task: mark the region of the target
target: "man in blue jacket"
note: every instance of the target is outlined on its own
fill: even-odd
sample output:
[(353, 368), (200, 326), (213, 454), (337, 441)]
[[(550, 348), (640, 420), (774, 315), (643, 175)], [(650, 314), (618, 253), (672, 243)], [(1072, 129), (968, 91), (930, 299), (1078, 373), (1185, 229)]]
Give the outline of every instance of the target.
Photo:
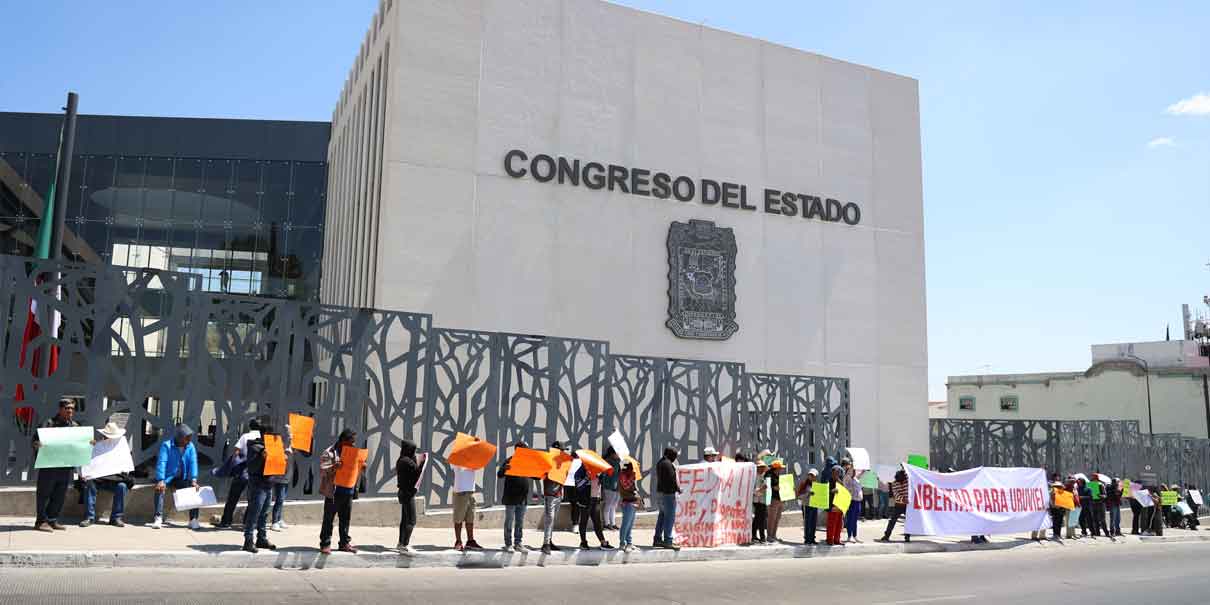
[[(158, 529), (162, 527), (164, 495), (168, 487), (175, 489), (197, 488), (198, 467), (196, 450), (192, 442), (193, 432), (189, 427), (183, 424), (177, 424), (172, 439), (165, 439), (160, 446), (156, 464), (154, 506), (154, 518), (151, 528)], [(189, 527), (195, 530), (199, 529), (199, 509), (189, 510)]]

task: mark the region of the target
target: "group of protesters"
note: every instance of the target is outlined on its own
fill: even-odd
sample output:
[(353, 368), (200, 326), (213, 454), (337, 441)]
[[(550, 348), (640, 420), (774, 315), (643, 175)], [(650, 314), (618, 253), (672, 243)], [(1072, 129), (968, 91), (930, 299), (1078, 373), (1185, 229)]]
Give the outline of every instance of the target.
[[(754, 463), (757, 475), (752, 494), (751, 546), (780, 543), (779, 528), (787, 502), (800, 502), (805, 545), (817, 545), (816, 533), (822, 514), (827, 547), (859, 542), (858, 520), (884, 518), (888, 521), (880, 541), (889, 541), (908, 504), (908, 475), (902, 467), (871, 491), (860, 479), (873, 470), (856, 468), (850, 459), (827, 457), (822, 472), (810, 467), (794, 486), (794, 496), (783, 499), (781, 478), (788, 465), (767, 449), (753, 456), (738, 451), (728, 459), (711, 446), (704, 449), (704, 462), (734, 461)], [(602, 457), (609, 468), (592, 473), (587, 465), (576, 465), (570, 477), (557, 476), (553, 471), (540, 478), (510, 475), (511, 455), (497, 469), (504, 511), (503, 551), (526, 552), (522, 537), (531, 494), (540, 493), (542, 510), (542, 552), (547, 554), (564, 549), (555, 544), (555, 521), (564, 502), (570, 504), (572, 532), (579, 534), (579, 549), (589, 549), (589, 525), (600, 550), (634, 551), (633, 528), (638, 510), (643, 507), (637, 461), (608, 447)], [(1131, 533), (1161, 535), (1165, 527), (1197, 528), (1196, 486), (1142, 485), (1157, 497), (1142, 496), (1120, 479), (1096, 473), (1050, 477), (1053, 540), (1122, 536), (1121, 507), (1128, 504), (1132, 511)], [(268, 415), (255, 419), (212, 475), (231, 479), (218, 529), (231, 528), (241, 495), (249, 502), (243, 518), (244, 550), (255, 553), (260, 549), (276, 549), (266, 531), (287, 529), (282, 513), (289, 486), (285, 476), (265, 473), (267, 435), (281, 437), (287, 457), (293, 456), (288, 425), (280, 431)], [(318, 490), (324, 501), (319, 541), (321, 553), (330, 554), (334, 529), (338, 532), (338, 551), (357, 553), (350, 534), (355, 488), (336, 484), (338, 470), (365, 461), (341, 458), (357, 441), (357, 432), (347, 428), (320, 455)], [(164, 497), (169, 490), (198, 489), (198, 460), (191, 428), (180, 423), (160, 445), (154, 468), (154, 516), (150, 528), (163, 526)], [(678, 497), (677, 449), (668, 447), (654, 467), (651, 495), (658, 513), (652, 548), (679, 550), (673, 539)], [(410, 541), (417, 521), (415, 502), (425, 461), (415, 443), (404, 440), (395, 466), (401, 510), (397, 551), (408, 556), (416, 552)], [(475, 536), (477, 470), (451, 465), (454, 547), (457, 551), (482, 550)], [(59, 522), (67, 488), (73, 481), (73, 468), (38, 469), (35, 530), (50, 532), (66, 529)], [(86, 506), (83, 527), (97, 523), (96, 492), (113, 492), (109, 524), (123, 526), (125, 499), (134, 482), (129, 473), (77, 481)], [(80, 426), (74, 421), (75, 403), (64, 399), (56, 415), (40, 426), (47, 428)], [(818, 482), (826, 482), (827, 506), (808, 504)], [(103, 439), (123, 439), (125, 431), (111, 422), (98, 431)], [(569, 443), (553, 442), (550, 450), (575, 460), (578, 451)], [(189, 509), (189, 528), (199, 529), (199, 508)], [(1161, 503), (1159, 493), (1178, 492), (1182, 501)], [(885, 501), (872, 498), (872, 491), (886, 492)], [(530, 446), (523, 440), (512, 444), (514, 450)], [(605, 532), (617, 532), (616, 548)], [(1046, 531), (1039, 530), (1031, 538), (1044, 540)], [(40, 445), (36, 436), (33, 443), (35, 457)]]

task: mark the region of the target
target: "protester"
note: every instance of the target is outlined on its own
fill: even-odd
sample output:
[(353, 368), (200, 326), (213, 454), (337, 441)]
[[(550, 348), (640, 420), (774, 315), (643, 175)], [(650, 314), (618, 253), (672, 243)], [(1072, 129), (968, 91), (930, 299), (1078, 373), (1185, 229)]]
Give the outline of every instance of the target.
[(640, 499), (637, 487), (635, 470), (629, 460), (622, 462), (618, 480), (619, 494), (622, 510), (622, 523), (619, 533), (619, 547), (625, 552), (632, 552), (637, 549), (633, 543), (632, 532), (637, 510), (640, 505)]
[(351, 517), (351, 507), (355, 494), (355, 488), (335, 485), (335, 477), (345, 463), (353, 464), (355, 462), (342, 459), (341, 452), (343, 447), (354, 447), (357, 434), (354, 430), (346, 428), (339, 434), (337, 442), (322, 452), (320, 462), (320, 493), (325, 498), (320, 537), (321, 554), (331, 554), (331, 538), (333, 530), (333, 521), (339, 517), (339, 542), (338, 551), (356, 554), (357, 548), (352, 544), (349, 532)]
[(863, 496), (863, 490), (851, 461), (846, 459), (842, 463), (845, 473), (844, 486), (851, 494), (851, 502), (846, 519), (847, 542), (861, 543), (858, 537), (858, 521), (861, 515)]
[(677, 496), (681, 491), (678, 481), (675, 462), (678, 456), (677, 449), (670, 447), (665, 447), (663, 458), (656, 464), (656, 494), (659, 509), (653, 543), (653, 547), (675, 550), (681, 549), (674, 544), (673, 537), (677, 506)]
[[(87, 527), (97, 522), (96, 503), (98, 490), (111, 492), (113, 496), (109, 524), (118, 527), (126, 526), (123, 519), (126, 495), (133, 486), (134, 481), (130, 473), (123, 473), (85, 480), (83, 481), (86, 517), (80, 523), (80, 527)], [(126, 431), (113, 422), (109, 422), (98, 432), (107, 440), (116, 440), (124, 438)]]
[[(474, 539), (474, 527), (476, 504), (475, 498), (476, 480), (476, 470), (451, 465), (454, 480), (453, 493), (453, 522), (455, 537), (454, 551), (473, 550), (482, 550), (481, 546)], [(462, 539), (462, 530), (465, 524), (467, 535), (467, 540), (464, 546)]]
[[(875, 489), (871, 489), (863, 485), (863, 493), (861, 518), (865, 520), (873, 520), (877, 518), (876, 497), (876, 484)], [(867, 469), (863, 471), (858, 471), (857, 475), (859, 479), (864, 478), (867, 473), (874, 474), (873, 469)]]
[[(163, 524), (163, 513), (165, 492), (168, 488), (177, 489), (191, 488), (197, 489), (198, 466), (196, 450), (192, 441), (194, 433), (186, 424), (177, 424), (172, 437), (165, 439), (160, 445), (156, 461), (154, 507), (154, 515), (151, 528), (160, 529)], [(195, 508), (189, 511), (189, 528), (195, 530), (200, 529), (199, 519), (199, 509)]]
[[(542, 479), (544, 511), (543, 518), (544, 540), (541, 550), (545, 554), (549, 554), (553, 551), (562, 550), (553, 543), (553, 529), (563, 495), (563, 482), (551, 479), (549, 473)], [(554, 449), (562, 449), (561, 444), (557, 441), (552, 444)]]
[(1066, 534), (1067, 539), (1075, 539), (1075, 527), (1080, 519), (1081, 511), (1081, 501), (1078, 486), (1074, 477), (1068, 475), (1065, 489), (1072, 493), (1075, 506), (1073, 510), (1069, 511), (1066, 526)]
[[(230, 477), (230, 482), (222, 515), (219, 523), (216, 527), (223, 529), (230, 528), (233, 522), (234, 514), (241, 497), (247, 486), (248, 476), (246, 469), (246, 454), (248, 442), (260, 437), (258, 419), (252, 419), (249, 423), (248, 430), (239, 437), (229, 458), (228, 466)], [(245, 520), (247, 515), (245, 509)]]
[(1158, 491), (1155, 495), (1156, 500), (1160, 514), (1161, 524), (1166, 527), (1171, 527), (1170, 515), (1171, 513), (1171, 505), (1162, 505), (1162, 494), (1166, 491), (1170, 491), (1170, 487), (1166, 484), (1161, 484)]
[(590, 520), (601, 550), (612, 550), (613, 546), (607, 541), (603, 533), (602, 508), (602, 489), (600, 479), (601, 474), (591, 474), (584, 465), (578, 470), (575, 477), (577, 492), (577, 500), (582, 507), (586, 514), (582, 516), (579, 530), (580, 534), (580, 549), (585, 550), (590, 549), (587, 539), (587, 530)]
[(720, 459), (720, 453), (713, 447), (708, 446), (704, 449), (703, 454), (704, 462), (709, 463), (718, 462)]
[[(906, 509), (908, 501), (908, 478), (905, 470), (901, 469), (896, 472), (893, 482), (890, 485), (891, 494), (893, 506), (889, 514), (889, 518), (883, 537), (878, 541), (885, 542), (889, 542), (893, 531), (900, 516), (906, 514)], [(905, 533), (905, 542), (910, 542), (910, 535)]]
[[(1145, 531), (1147, 527), (1143, 518), (1145, 509), (1134, 496), (1133, 493), (1129, 493), (1124, 488), (1122, 496), (1129, 499), (1129, 505), (1131, 509), (1132, 517), (1132, 535), (1140, 535), (1140, 527)], [(1130, 491), (1133, 492), (1133, 483)]]
[(619, 530), (618, 526), (614, 524), (619, 500), (618, 481), (620, 475), (621, 461), (619, 456), (612, 446), (608, 446), (603, 457), (610, 465), (612, 472), (601, 475), (598, 478), (601, 484), (602, 498), (602, 515), (604, 523), (603, 527), (607, 530)]
[(1108, 532), (1111, 537), (1118, 536), (1122, 536), (1121, 529), (1122, 484), (1119, 478), (1114, 478), (1107, 489), (1106, 500), (1105, 500), (1109, 515), (1109, 521)]
[[(579, 532), (580, 525), (587, 521), (587, 508), (579, 503), (579, 495), (574, 485), (574, 474), (569, 477), (573, 482), (571, 486), (574, 489), (567, 489), (563, 490), (563, 501), (568, 504), (570, 517), (570, 527), (568, 531), (574, 534)], [(569, 443), (564, 445), (564, 451), (574, 459), (578, 459), (577, 448), (574, 444)]]
[(1086, 482), (1091, 505), (1088, 515), (1088, 524), (1093, 539), (1103, 534), (1108, 537), (1109, 533), (1105, 523), (1105, 494), (1106, 486), (1099, 480), (1101, 474), (1094, 472), (1091, 480)]
[(890, 483), (879, 478), (877, 489), (877, 504), (876, 519), (886, 519), (891, 511), (890, 498)]
[(1185, 516), (1186, 528), (1196, 531), (1200, 523), (1198, 515), (1199, 510), (1199, 506), (1194, 499), (1190, 491), (1198, 489), (1192, 484), (1188, 484), (1184, 494), (1185, 501), (1191, 512), (1191, 514)]
[(1081, 532), (1081, 537), (1088, 537), (1091, 524), (1092, 498), (1092, 493), (1087, 481), (1083, 476), (1077, 477), (1077, 489), (1081, 504), (1078, 519)]
[[(37, 480), (35, 496), (36, 508), (35, 530), (48, 532), (67, 529), (57, 521), (64, 504), (67, 489), (72, 480), (74, 471), (72, 467), (37, 468)], [(75, 401), (66, 398), (59, 401), (57, 414), (41, 424), (39, 428), (59, 428), (80, 426), (74, 419)], [(36, 429), (32, 441), (33, 457), (35, 464), (40, 443)]]
[[(417, 493), (417, 486), (420, 480), (421, 468), (416, 454), (417, 448), (416, 443), (404, 438), (401, 443), (399, 456), (396, 462), (397, 496), (401, 509), (398, 539), (396, 551), (404, 555), (414, 555), (416, 551), (410, 544), (410, 539), (417, 522), (417, 515), (415, 507), (415, 500)], [(501, 469), (508, 467), (506, 463)], [(508, 520), (506, 509), (506, 525)]]
[(801, 500), (804, 528), (804, 544), (811, 545), (816, 545), (816, 533), (818, 509), (810, 506), (810, 499), (814, 482), (818, 479), (818, 471), (812, 467), (807, 472), (804, 478), (797, 487), (796, 493)]
[(282, 440), (285, 459), (286, 472), (280, 475), (269, 476), (271, 491), (270, 495), (272, 500), (271, 519), (272, 523), (270, 527), (271, 531), (283, 531), (289, 527), (284, 520), (284, 504), (287, 499), (290, 479), (289, 465), (293, 457), (292, 440), (292, 434), (289, 424), (286, 424), (280, 435)]
[(784, 462), (780, 459), (776, 459), (771, 464), (766, 476), (770, 483), (770, 502), (767, 513), (767, 541), (771, 543), (780, 542), (777, 535), (784, 504), (781, 498), (779, 486), (782, 472), (785, 468)]
[(829, 504), (826, 528), (826, 543), (831, 546), (841, 546), (840, 534), (843, 522), (841, 510), (835, 503), (835, 499), (838, 494), (837, 485), (843, 485), (843, 477), (844, 469), (838, 465), (832, 465), (829, 481)]
[[(497, 471), (497, 477), (503, 479), (503, 491), (501, 501), (504, 507), (504, 545), (503, 550), (513, 550), (519, 553), (527, 551), (522, 542), (524, 522), (532, 483), (531, 478), (506, 475), (513, 458), (510, 455)], [(528, 444), (524, 441), (519, 441), (514, 444), (514, 452), (519, 448), (529, 448)]]
[(248, 495), (248, 503), (244, 519), (244, 539), (243, 550), (254, 554), (260, 549), (276, 550), (276, 546), (267, 539), (266, 521), (269, 513), (272, 487), (269, 476), (264, 473), (268, 457), (265, 441), (267, 436), (278, 436), (274, 426), (268, 417), (262, 417), (258, 422), (260, 429), (260, 436), (247, 442), (245, 453), (247, 463), (248, 481), (247, 485)]
[(1061, 482), (1054, 480), (1050, 483), (1051, 489), (1051, 505), (1049, 510), (1051, 519), (1053, 536), (1053, 541), (1061, 541), (1061, 536), (1060, 532), (1062, 528), (1066, 524), (1068, 516), (1068, 511), (1057, 504), (1057, 501), (1060, 494), (1071, 494), (1065, 488)]
[(766, 543), (768, 523), (766, 498), (770, 489), (769, 482), (766, 477), (768, 466), (764, 461), (758, 459), (756, 466), (757, 475), (753, 492), (753, 508), (752, 543), (758, 545)]

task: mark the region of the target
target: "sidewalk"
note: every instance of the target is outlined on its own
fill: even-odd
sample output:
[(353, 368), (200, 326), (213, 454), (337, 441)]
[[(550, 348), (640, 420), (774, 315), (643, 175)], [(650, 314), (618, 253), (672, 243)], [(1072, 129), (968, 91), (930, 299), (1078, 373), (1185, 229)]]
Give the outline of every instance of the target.
[[(270, 532), (269, 539), (280, 547), (275, 551), (262, 550), (255, 555), (241, 551), (243, 532), (205, 527), (194, 532), (179, 524), (155, 530), (140, 524), (117, 528), (103, 524), (85, 528), (70, 525), (66, 531), (51, 533), (34, 531), (29, 520), (0, 516), (0, 567), (167, 567), (319, 569), (327, 568), (428, 567), (494, 568), (516, 566), (599, 565), (673, 562), (907, 554), (1008, 549), (1044, 549), (1078, 547), (1113, 547), (1144, 543), (1210, 541), (1209, 531), (1166, 530), (1163, 537), (1088, 538), (1057, 543), (1034, 543), (1025, 536), (993, 536), (987, 545), (970, 544), (969, 537), (917, 537), (906, 545), (897, 529), (893, 543), (877, 543), (886, 522), (872, 521), (860, 523), (859, 536), (864, 542), (840, 547), (802, 545), (802, 528), (784, 528), (779, 535), (790, 542), (781, 545), (683, 549), (679, 552), (651, 549), (652, 530), (635, 528), (634, 541), (642, 550), (631, 553), (597, 550), (597, 541), (590, 535), (591, 550), (578, 550), (579, 534), (556, 532), (555, 543), (564, 549), (546, 556), (536, 549), (542, 542), (540, 531), (527, 526), (524, 543), (532, 549), (529, 553), (502, 552), (503, 536), (499, 528), (476, 533), (477, 540), (486, 550), (463, 553), (452, 550), (453, 529), (416, 528), (412, 542), (419, 552), (413, 556), (402, 556), (389, 549), (397, 543), (397, 528), (354, 526), (351, 534), (360, 551), (357, 555), (338, 552), (327, 556), (318, 553), (318, 526), (293, 526), (282, 532)], [(606, 538), (616, 546), (617, 532), (606, 532)]]

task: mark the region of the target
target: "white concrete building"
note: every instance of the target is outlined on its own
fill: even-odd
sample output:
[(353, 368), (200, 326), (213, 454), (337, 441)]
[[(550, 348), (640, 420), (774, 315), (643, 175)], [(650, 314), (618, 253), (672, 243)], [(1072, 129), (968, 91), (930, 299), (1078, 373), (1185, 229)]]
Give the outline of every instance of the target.
[[(382, 2), (333, 115), (322, 301), (331, 303), (433, 313), (437, 326), (607, 339), (615, 353), (745, 362), (750, 371), (849, 377), (853, 442), (887, 463), (927, 451), (926, 318), (918, 85), (914, 79), (595, 0), (395, 0)], [(669, 328), (669, 224), (701, 219), (732, 230), (737, 248), (734, 291), (737, 331), (725, 340), (680, 339)], [(723, 200), (712, 204), (709, 180), (719, 182)]]
[(1210, 424), (1210, 404), (1207, 399), (1206, 357), (1198, 357), (1196, 343), (1188, 341), (1098, 345), (1091, 346), (1092, 364), (1087, 371), (1019, 374), (952, 376), (947, 379), (948, 419), (963, 419), (1139, 420), (1140, 432), (1149, 432), (1149, 412), (1156, 433), (1180, 433), (1188, 437), (1207, 437)]

